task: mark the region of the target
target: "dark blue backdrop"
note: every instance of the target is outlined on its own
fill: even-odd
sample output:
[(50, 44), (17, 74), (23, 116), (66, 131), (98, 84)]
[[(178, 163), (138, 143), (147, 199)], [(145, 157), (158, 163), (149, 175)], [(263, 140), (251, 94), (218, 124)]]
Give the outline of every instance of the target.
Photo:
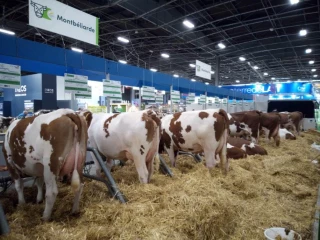
[(5, 35), (0, 33), (0, 62), (4, 63), (20, 65), (22, 70), (31, 72), (48, 74), (62, 76), (67, 72), (82, 75), (86, 75), (90, 80), (101, 81), (106, 78), (106, 73), (110, 73), (110, 80), (120, 80), (123, 85), (135, 86), (141, 87), (142, 85), (153, 86), (157, 89), (162, 90), (169, 91), (171, 85), (173, 85), (174, 90), (178, 90), (183, 93), (194, 92), (198, 95), (203, 94), (207, 91), (209, 96), (216, 96), (225, 97), (231, 95), (240, 99), (253, 99), (250, 95), (239, 93), (232, 93), (228, 90), (197, 82), (192, 82), (188, 79), (180, 78), (175, 78), (170, 75), (158, 72), (154, 73), (147, 69), (126, 65), (116, 62), (97, 57), (79, 53), (69, 50), (51, 46), (23, 39), (20, 39), (13, 36)]

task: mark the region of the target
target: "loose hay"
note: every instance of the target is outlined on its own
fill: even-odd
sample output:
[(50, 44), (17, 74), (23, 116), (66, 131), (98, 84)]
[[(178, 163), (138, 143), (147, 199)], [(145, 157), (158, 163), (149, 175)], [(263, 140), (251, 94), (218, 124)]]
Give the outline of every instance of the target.
[[(230, 240), (253, 239), (264, 239), (263, 232), (265, 228), (276, 226), (290, 228), (301, 234), (302, 239), (311, 239), (311, 229), (317, 196), (317, 187), (320, 177), (317, 165), (310, 163), (319, 153), (310, 148), (310, 142), (319, 142), (320, 136), (310, 133), (305, 133), (303, 138), (299, 137), (297, 141), (282, 141), (279, 148), (274, 147), (272, 143), (261, 143), (268, 150), (269, 156), (250, 156), (246, 159), (232, 161), (229, 174), (225, 177), (218, 168), (208, 172), (203, 163), (197, 164), (189, 156), (179, 156), (176, 169), (172, 169), (175, 177), (170, 178), (159, 173), (154, 175), (150, 184), (144, 185), (139, 183), (136, 171), (133, 165), (116, 169), (113, 174), (120, 188), (130, 201), (126, 204), (120, 204), (117, 200), (109, 198), (104, 185), (98, 182), (86, 180), (81, 206), (81, 217), (74, 217), (70, 215), (73, 197), (69, 187), (60, 185), (59, 192), (53, 214), (53, 221), (48, 223), (42, 223), (40, 219), (44, 206), (31, 204), (17, 208), (12, 205), (18, 201), (15, 193), (2, 200), (12, 232), (6, 239), (145, 239), (226, 239)], [(36, 197), (36, 189), (25, 189), (27, 201), (32, 202)], [(168, 158), (164, 156), (168, 163)]]

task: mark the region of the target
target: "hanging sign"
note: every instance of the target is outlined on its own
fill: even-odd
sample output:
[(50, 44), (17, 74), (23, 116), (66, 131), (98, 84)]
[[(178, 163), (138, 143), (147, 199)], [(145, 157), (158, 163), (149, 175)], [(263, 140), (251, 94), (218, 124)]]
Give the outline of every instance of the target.
[(198, 104), (205, 104), (206, 102), (206, 95), (200, 95), (200, 97), (198, 101)]
[(163, 94), (161, 93), (156, 93), (155, 98), (155, 102), (159, 104), (163, 104)]
[(6, 64), (4, 63), (0, 63), (0, 87), (5, 88), (20, 88), (21, 80), (21, 67), (17, 65)]
[(65, 73), (64, 77), (65, 81), (65, 92), (73, 92), (76, 94), (87, 94), (88, 88), (88, 78), (87, 76), (77, 75), (73, 74)]
[(141, 96), (143, 100), (146, 100), (155, 101), (155, 89), (154, 87), (142, 86), (141, 91)]
[(91, 86), (87, 86), (87, 93), (76, 93), (75, 96), (76, 99), (92, 99), (92, 90)]
[(84, 12), (64, 4), (58, 1), (46, 0), (29, 0), (29, 25), (48, 31), (56, 33), (62, 35), (85, 42), (95, 45), (99, 45), (99, 18), (95, 17)]
[(172, 90), (171, 93), (170, 98), (171, 96), (171, 102), (174, 103), (180, 103), (180, 91), (176, 91)]
[(122, 95), (121, 82), (119, 81), (108, 80), (104, 80), (103, 85), (103, 96), (111, 98), (111, 99), (120, 100), (122, 99)]
[(189, 93), (186, 99), (186, 103), (189, 104), (191, 104), (195, 102), (195, 93)]
[(196, 60), (196, 67), (195, 71), (196, 69), (195, 75), (203, 78), (211, 80), (211, 65), (206, 64), (200, 61)]

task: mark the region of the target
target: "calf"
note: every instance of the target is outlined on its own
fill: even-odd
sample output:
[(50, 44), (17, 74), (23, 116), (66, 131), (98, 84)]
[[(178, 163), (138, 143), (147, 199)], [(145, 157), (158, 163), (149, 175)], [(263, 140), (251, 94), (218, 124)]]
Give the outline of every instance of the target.
[(232, 159), (236, 159), (247, 158), (247, 153), (243, 149), (230, 145), (232, 144), (227, 143), (227, 157)]
[(188, 152), (199, 153), (204, 152), (207, 168), (213, 168), (216, 164), (216, 155), (219, 154), (222, 166), (227, 173), (229, 165), (226, 153), (227, 148), (226, 143), (229, 127), (229, 120), (225, 111), (221, 109), (208, 109), (208, 110), (181, 112), (165, 116), (162, 120), (162, 130), (161, 139), (162, 147), (168, 154), (173, 166), (175, 166), (176, 160), (176, 152), (180, 150)]
[(251, 142), (244, 139), (238, 138), (228, 137), (227, 143), (231, 145), (241, 149), (245, 151), (248, 155), (255, 155), (257, 154), (262, 155), (266, 155), (268, 154), (266, 150), (262, 147), (256, 144)]
[(25, 203), (23, 191), (23, 181), (21, 177), (24, 175), (37, 177), (37, 185), (38, 189), (37, 202), (41, 202), (43, 198), (42, 186), (44, 181), (46, 188), (46, 198), (45, 209), (43, 215), (43, 220), (49, 220), (51, 215), (53, 206), (58, 192), (56, 181), (57, 177), (65, 177), (71, 178), (71, 186), (75, 193), (75, 197), (72, 212), (75, 213), (79, 211), (79, 202), (83, 186), (81, 179), (82, 171), (86, 155), (87, 139), (87, 126), (85, 120), (70, 109), (61, 109), (50, 113), (14, 121), (10, 126), (5, 137), (3, 152), (7, 165), (9, 171), (14, 182), (18, 194), (19, 204)]
[[(147, 111), (129, 112), (118, 114), (107, 114), (103, 113), (93, 114), (87, 111), (82, 113), (85, 117), (89, 126), (88, 133), (89, 139), (89, 143), (92, 147), (97, 149), (100, 153), (106, 157), (109, 168), (112, 163), (112, 159), (125, 160), (130, 160), (134, 161), (139, 177), (141, 183), (149, 183), (153, 172), (153, 167), (154, 157), (158, 154), (158, 150), (160, 138), (161, 122), (156, 116), (155, 112), (151, 110), (145, 110)], [(99, 177), (101, 169), (100, 165), (96, 162), (97, 174)]]
[(280, 128), (279, 131), (279, 135), (281, 139), (296, 140), (296, 136), (292, 133), (290, 132), (285, 128)]

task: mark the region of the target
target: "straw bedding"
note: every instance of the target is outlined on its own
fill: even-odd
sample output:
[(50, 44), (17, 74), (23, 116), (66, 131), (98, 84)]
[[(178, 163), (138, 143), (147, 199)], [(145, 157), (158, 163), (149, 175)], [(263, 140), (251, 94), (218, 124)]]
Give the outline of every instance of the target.
[(273, 143), (261, 143), (268, 150), (269, 156), (251, 156), (246, 159), (238, 160), (231, 160), (230, 172), (225, 177), (218, 168), (208, 171), (203, 163), (197, 163), (189, 156), (179, 156), (173, 178), (168, 177), (156, 172), (150, 184), (144, 185), (139, 183), (136, 171), (133, 165), (115, 169), (113, 174), (119, 187), (129, 200), (128, 204), (120, 204), (117, 200), (109, 198), (104, 185), (95, 181), (86, 180), (83, 196), (81, 202), (81, 212), (79, 216), (70, 216), (73, 198), (69, 186), (59, 185), (59, 193), (54, 208), (53, 221), (46, 223), (41, 222), (40, 218), (44, 208), (43, 204), (37, 205), (32, 203), (36, 197), (36, 188), (25, 190), (26, 200), (30, 203), (20, 207), (16, 207), (17, 199), (15, 192), (2, 199), (2, 203), (5, 209), (11, 229), (11, 233), (7, 239), (162, 239), (226, 239), (230, 240), (253, 239), (264, 239), (263, 232), (265, 228), (275, 226), (286, 227), (294, 230), (301, 234), (303, 239), (311, 239), (317, 193), (317, 188), (320, 178), (318, 165), (311, 163), (319, 153), (309, 147), (313, 142), (320, 143), (320, 134), (310, 133), (305, 133), (295, 141), (282, 141), (280, 147), (276, 148)]

